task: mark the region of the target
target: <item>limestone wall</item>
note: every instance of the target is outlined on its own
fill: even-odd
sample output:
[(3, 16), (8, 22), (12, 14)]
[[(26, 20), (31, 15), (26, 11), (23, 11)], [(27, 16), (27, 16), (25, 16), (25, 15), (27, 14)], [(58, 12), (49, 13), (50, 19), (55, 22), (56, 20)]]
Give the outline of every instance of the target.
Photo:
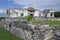
[[(54, 33), (56, 33), (57, 32), (57, 29), (55, 30), (54, 27), (51, 27), (51, 26), (45, 24), (45, 25), (38, 25), (36, 24), (34, 26), (36, 25), (36, 27), (35, 28), (31, 30), (31, 29), (29, 29), (30, 27), (28, 26), (28, 29), (27, 28), (25, 29), (23, 27), (25, 27), (24, 25), (23, 27), (19, 27), (20, 28), (13, 26), (12, 24), (11, 29), (9, 28), (8, 24), (7, 27), (5, 26), (6, 29), (15, 35), (24, 39), (24, 40), (50, 40), (51, 39), (52, 40), (51, 38), (54, 37)], [(53, 33), (53, 32), (55, 32)], [(21, 25), (20, 26), (21, 26)]]

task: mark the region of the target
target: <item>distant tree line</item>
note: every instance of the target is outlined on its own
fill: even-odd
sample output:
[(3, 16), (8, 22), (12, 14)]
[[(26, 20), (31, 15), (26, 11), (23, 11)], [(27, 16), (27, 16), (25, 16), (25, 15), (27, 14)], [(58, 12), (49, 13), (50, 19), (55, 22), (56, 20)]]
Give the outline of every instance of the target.
[(0, 17), (0, 22), (3, 18), (4, 20), (4, 17)]
[(60, 12), (58, 11), (54, 13), (54, 17), (59, 18), (60, 18)]

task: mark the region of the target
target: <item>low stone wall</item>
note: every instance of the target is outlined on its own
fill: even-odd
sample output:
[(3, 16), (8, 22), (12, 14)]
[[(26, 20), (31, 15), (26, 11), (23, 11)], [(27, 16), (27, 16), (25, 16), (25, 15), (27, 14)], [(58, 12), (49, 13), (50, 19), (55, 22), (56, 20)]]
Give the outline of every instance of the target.
[[(9, 25), (5, 25), (5, 29), (6, 29), (12, 33), (17, 36), (23, 38), (24, 40), (50, 40), (51, 39), (52, 40), (53, 38), (52, 37), (54, 37), (54, 33), (58, 32), (56, 30), (59, 30), (54, 28), (55, 28), (45, 24), (45, 25), (41, 25), (39, 24), (37, 25), (36, 23), (34, 26), (35, 26), (33, 29), (29, 29), (30, 28), (29, 25), (28, 28), (26, 28), (25, 29), (23, 27), (25, 27), (24, 25), (23, 27), (20, 27), (19, 28), (12, 25), (10, 29)], [(21, 26), (21, 25), (20, 25)], [(36, 25), (36, 26), (35, 25)]]
[(22, 38), (22, 39), (27, 40), (33, 40), (32, 37), (32, 32), (30, 30), (26, 30), (21, 28), (19, 28), (12, 26), (11, 29), (9, 27), (5, 28), (7, 27), (4, 28), (9, 31), (15, 35)]

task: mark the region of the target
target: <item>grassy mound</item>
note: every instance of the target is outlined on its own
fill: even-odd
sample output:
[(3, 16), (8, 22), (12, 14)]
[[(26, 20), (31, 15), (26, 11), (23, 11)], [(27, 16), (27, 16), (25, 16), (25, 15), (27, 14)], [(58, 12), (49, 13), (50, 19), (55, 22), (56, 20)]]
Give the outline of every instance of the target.
[(17, 37), (8, 31), (2, 28), (0, 28), (0, 40), (23, 40), (21, 38)]

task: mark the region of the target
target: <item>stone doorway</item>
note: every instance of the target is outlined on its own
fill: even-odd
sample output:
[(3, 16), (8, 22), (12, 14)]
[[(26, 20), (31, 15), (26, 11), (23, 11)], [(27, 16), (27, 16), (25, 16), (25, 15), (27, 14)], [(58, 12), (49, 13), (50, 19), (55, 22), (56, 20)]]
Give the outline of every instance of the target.
[(33, 17), (33, 14), (31, 14), (29, 15)]

